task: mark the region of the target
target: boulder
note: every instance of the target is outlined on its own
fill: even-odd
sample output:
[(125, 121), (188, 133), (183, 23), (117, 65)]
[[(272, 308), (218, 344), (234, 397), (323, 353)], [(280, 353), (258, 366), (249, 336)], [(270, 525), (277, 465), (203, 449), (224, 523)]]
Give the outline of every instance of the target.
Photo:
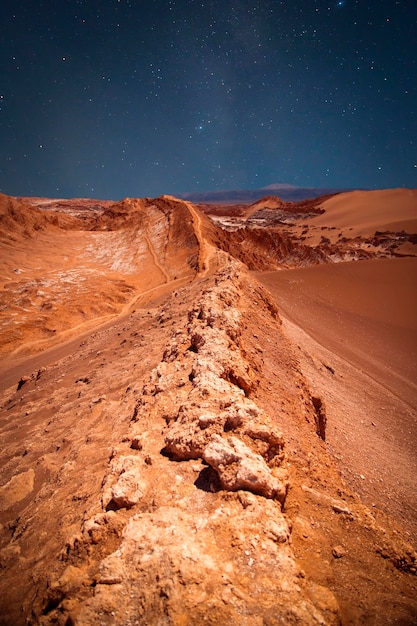
[(258, 495), (284, 502), (287, 491), (286, 483), (273, 476), (270, 469), (262, 457), (254, 452), (239, 439), (233, 436), (226, 439), (218, 435), (214, 435), (204, 450), (202, 458), (218, 473), (221, 485), (225, 489), (231, 491), (246, 490)]

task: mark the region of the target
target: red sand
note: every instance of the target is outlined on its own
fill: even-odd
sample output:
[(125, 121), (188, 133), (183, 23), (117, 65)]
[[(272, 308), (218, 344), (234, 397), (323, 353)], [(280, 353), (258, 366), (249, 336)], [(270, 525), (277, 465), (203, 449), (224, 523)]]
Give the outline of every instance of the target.
[(392, 391), (408, 398), (411, 403), (417, 401), (417, 292), (416, 288), (417, 270), (417, 258), (398, 258), (334, 264), (277, 272), (267, 272), (257, 275), (273, 292), (286, 316), (306, 331), (322, 345), (341, 355), (356, 366), (369, 373)]
[(311, 225), (333, 227), (350, 229), (352, 235), (371, 235), (377, 230), (381, 231), (385, 230), (397, 232), (404, 229), (408, 232), (417, 232), (417, 189), (391, 189), (389, 190), (365, 191), (358, 191), (339, 194), (325, 201), (322, 206), (326, 213), (309, 220)]

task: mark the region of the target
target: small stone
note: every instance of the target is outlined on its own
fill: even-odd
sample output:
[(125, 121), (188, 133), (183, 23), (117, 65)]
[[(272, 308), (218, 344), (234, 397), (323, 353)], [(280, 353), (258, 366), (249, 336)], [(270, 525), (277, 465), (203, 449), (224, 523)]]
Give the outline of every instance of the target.
[(44, 373), (48, 370), (47, 369), (46, 367), (41, 367), (38, 371), (36, 376), (36, 380), (40, 380), (39, 379), (42, 375)]
[(136, 504), (140, 500), (143, 495), (143, 493), (139, 486), (138, 479), (134, 471), (129, 471), (122, 474), (112, 489), (112, 498), (115, 504), (119, 508), (130, 508)]
[(17, 390), (20, 390), (23, 386), (25, 384), (32, 379), (31, 378), (30, 376), (22, 376), (20, 380), (18, 382)]
[(350, 516), (353, 516), (352, 512), (347, 507), (343, 507), (337, 504), (334, 504), (333, 507), (332, 506), (334, 512), (338, 514), (342, 514)]
[(131, 448), (137, 450), (142, 450), (143, 446), (139, 436), (134, 436), (131, 442)]
[(332, 551), (333, 557), (336, 559), (342, 558), (342, 557), (346, 556), (347, 552), (345, 548), (342, 546), (335, 546)]
[(94, 404), (100, 403), (106, 400), (106, 395), (102, 395), (94, 399), (92, 402)]

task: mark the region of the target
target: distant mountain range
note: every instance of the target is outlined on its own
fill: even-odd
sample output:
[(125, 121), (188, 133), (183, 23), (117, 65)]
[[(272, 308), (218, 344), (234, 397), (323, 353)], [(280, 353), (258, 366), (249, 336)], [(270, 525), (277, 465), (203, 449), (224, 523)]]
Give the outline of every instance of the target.
[(266, 195), (272, 192), (284, 200), (289, 201), (299, 201), (323, 195), (328, 195), (355, 190), (352, 188), (327, 188), (305, 187), (298, 187), (282, 183), (277, 183), (258, 189), (226, 190), (202, 192), (193, 192), (178, 194), (174, 194), (178, 197), (196, 203), (235, 203), (250, 204), (262, 198)]

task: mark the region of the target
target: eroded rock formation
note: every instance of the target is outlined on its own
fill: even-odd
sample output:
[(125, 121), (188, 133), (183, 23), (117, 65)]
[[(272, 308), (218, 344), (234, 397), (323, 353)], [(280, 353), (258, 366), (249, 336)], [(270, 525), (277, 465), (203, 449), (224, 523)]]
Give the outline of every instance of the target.
[[(119, 539), (116, 550), (95, 563), (87, 558), (87, 567), (96, 570), (94, 592), (84, 597), (79, 581), (85, 561), (78, 559), (75, 572), (72, 564), (51, 587), (50, 607), (53, 597), (58, 606), (39, 619), (40, 623), (108, 624), (162, 623), (254, 623), (335, 624), (339, 623), (337, 602), (331, 593), (304, 579), (290, 546), (291, 526), (282, 511), (289, 483), (285, 459), (285, 438), (272, 418), (249, 397), (257, 384), (257, 375), (245, 355), (242, 314), (242, 284), (246, 279), (238, 262), (232, 262), (214, 276), (189, 311), (182, 329), (177, 329), (164, 351), (163, 359), (151, 373), (134, 408), (131, 425), (124, 442), (114, 448), (102, 492), (102, 512), (84, 521), (81, 537), (70, 542), (81, 553), (116, 527)], [(164, 445), (156, 458), (150, 451), (149, 440), (162, 439)], [(263, 312), (277, 322), (278, 312), (271, 301)], [(152, 470), (162, 462), (166, 468), (151, 480)], [(185, 464), (185, 477), (177, 471)]]

